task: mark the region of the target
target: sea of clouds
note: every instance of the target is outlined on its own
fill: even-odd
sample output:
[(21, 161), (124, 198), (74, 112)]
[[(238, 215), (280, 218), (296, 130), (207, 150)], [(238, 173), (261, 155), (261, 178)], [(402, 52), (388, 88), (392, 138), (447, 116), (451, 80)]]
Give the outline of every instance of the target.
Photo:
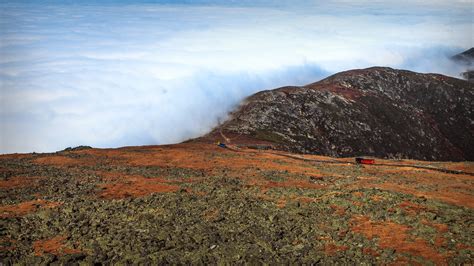
[(175, 143), (204, 134), (218, 124), (245, 97), (262, 90), (288, 85), (305, 85), (342, 70), (378, 65), (457, 76), (463, 69), (449, 60), (450, 56), (473, 46), (472, 1), (269, 1), (67, 1), (0, 1), (0, 153), (56, 151), (69, 146), (86, 145), (101, 147)]

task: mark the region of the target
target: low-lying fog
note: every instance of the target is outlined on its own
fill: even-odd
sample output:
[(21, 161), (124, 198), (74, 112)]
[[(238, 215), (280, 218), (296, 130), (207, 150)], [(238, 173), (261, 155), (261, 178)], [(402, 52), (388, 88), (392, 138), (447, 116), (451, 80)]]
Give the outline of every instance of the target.
[(7, 1), (0, 2), (0, 86), (1, 90), (0, 127), (0, 153), (56, 151), (69, 146), (86, 145), (97, 147), (175, 143), (207, 132), (245, 97), (258, 91), (286, 85), (302, 85), (316, 81), (330, 74), (344, 70), (377, 65), (458, 76), (462, 69), (451, 62), (449, 57), (472, 46), (472, 1), (299, 1), (235, 1), (230, 4), (223, 1), (69, 1)]

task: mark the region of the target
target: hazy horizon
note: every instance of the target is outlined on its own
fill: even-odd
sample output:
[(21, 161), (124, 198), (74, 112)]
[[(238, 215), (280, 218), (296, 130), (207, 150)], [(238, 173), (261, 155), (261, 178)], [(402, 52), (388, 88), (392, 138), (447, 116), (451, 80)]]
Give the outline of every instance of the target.
[(107, 147), (174, 143), (205, 134), (220, 121), (245, 97), (259, 91), (289, 85), (304, 85), (344, 70), (377, 66), (387, 66), (421, 72), (433, 72), (457, 77), (463, 69), (448, 58), (473, 46), (473, 1), (364, 1), (210, 1), (112, 1), (4, 1), (0, 3), (0, 42), (1, 132), (0, 153), (27, 152), (49, 152), (80, 145)]

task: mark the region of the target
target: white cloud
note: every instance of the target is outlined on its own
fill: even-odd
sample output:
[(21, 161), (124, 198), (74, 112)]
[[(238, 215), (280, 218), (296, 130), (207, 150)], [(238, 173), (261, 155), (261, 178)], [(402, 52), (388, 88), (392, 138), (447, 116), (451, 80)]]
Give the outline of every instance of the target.
[(472, 22), (466, 1), (447, 2), (439, 0), (428, 5), (425, 1), (406, 2), (328, 1), (276, 2), (268, 1), (244, 1), (231, 6), (212, 1), (204, 1), (206, 5), (130, 4), (37, 4), (26, 2), (0, 3), (0, 66), (1, 106), (0, 110), (1, 134), (0, 152), (52, 151), (81, 144), (101, 147), (171, 143), (198, 136), (216, 125), (242, 98), (260, 90), (286, 85), (300, 85), (316, 81), (328, 74), (352, 68), (385, 65), (427, 72), (439, 72), (455, 76), (460, 70), (445, 57), (472, 46)]

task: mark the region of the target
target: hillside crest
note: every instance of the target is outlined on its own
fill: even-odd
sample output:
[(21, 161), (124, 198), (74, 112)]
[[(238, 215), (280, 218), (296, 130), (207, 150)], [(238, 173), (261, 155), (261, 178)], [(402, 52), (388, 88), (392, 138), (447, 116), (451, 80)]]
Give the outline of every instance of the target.
[(226, 141), (223, 136), (239, 145), (254, 144), (270, 145), (275, 148), (294, 152), (326, 155), (340, 157), (365, 155), (389, 158), (406, 158), (426, 160), (446, 160), (451, 161), (474, 160), (474, 116), (473, 109), (474, 95), (473, 84), (466, 81), (438, 74), (424, 74), (385, 67), (372, 67), (341, 72), (317, 82), (302, 86), (289, 86), (257, 93), (244, 100), (239, 108), (231, 114), (230, 118), (201, 139)]

